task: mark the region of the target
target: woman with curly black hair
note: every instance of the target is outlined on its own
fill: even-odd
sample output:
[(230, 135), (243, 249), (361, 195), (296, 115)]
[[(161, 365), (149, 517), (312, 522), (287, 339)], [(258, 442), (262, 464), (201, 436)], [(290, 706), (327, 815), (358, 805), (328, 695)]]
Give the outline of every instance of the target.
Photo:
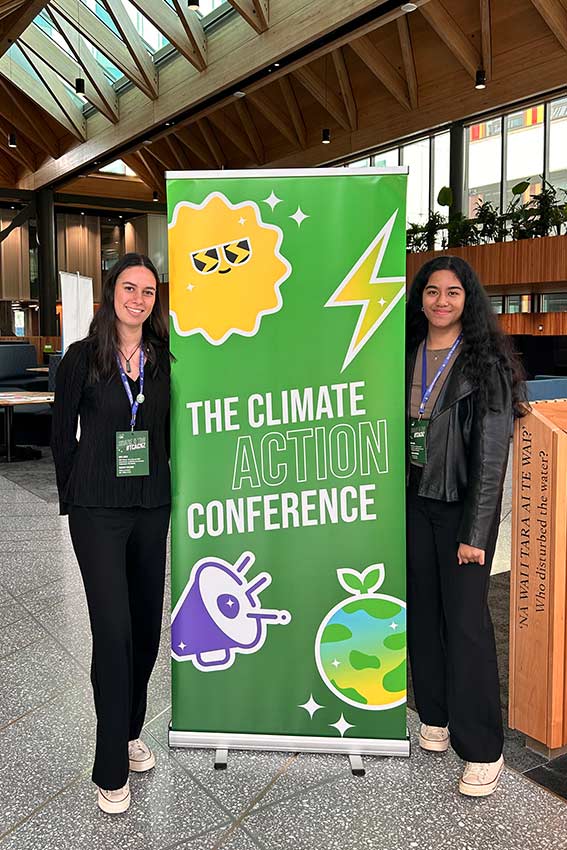
[(421, 722), (419, 743), (423, 749), (443, 753), (450, 745), (466, 763), (459, 790), (468, 796), (486, 796), (496, 789), (503, 767), (503, 734), (494, 633), (487, 602), (490, 571), (498, 533), (502, 493), (514, 415), (522, 415), (524, 388), (520, 366), (493, 313), (488, 297), (471, 267), (459, 257), (443, 256), (426, 263), (415, 277), (407, 304), (407, 365), (409, 460), (407, 516), (408, 548), (408, 642), (416, 704)]

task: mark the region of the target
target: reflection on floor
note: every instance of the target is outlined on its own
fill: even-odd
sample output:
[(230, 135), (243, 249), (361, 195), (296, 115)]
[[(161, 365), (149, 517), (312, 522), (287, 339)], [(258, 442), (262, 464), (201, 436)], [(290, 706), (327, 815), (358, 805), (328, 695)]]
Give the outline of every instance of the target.
[[(417, 850), (532, 850), (567, 850), (567, 803), (528, 779), (545, 780), (551, 790), (566, 795), (567, 767), (565, 758), (549, 763), (524, 749), (521, 738), (509, 730), (506, 742), (507, 771), (495, 796), (484, 801), (460, 797), (455, 788), (462, 764), (452, 752), (442, 756), (421, 752), (415, 743), (417, 717), (409, 711), (409, 724), (414, 745), (411, 760), (365, 758), (366, 778), (352, 777), (345, 757), (231, 751), (228, 771), (215, 772), (210, 750), (168, 750), (169, 690), (168, 626), (164, 616), (162, 647), (151, 685), (144, 737), (157, 752), (158, 766), (149, 774), (132, 777), (133, 806), (127, 814), (112, 818), (97, 811), (90, 775), (94, 733), (94, 716), (89, 678), (90, 634), (82, 589), (64, 518), (58, 517), (52, 464), (47, 456), (41, 461), (0, 466), (0, 800), (0, 850), (54, 850), (140, 848), (155, 850), (283, 850), (289, 848)], [(507, 696), (507, 600), (506, 547), (502, 545), (490, 598), (500, 647), (504, 702)]]

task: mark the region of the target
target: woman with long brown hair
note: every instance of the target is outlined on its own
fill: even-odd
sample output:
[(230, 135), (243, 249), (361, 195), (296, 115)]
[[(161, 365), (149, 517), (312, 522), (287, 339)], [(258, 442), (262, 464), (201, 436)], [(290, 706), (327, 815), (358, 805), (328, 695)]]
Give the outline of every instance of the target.
[(91, 674), (97, 718), (96, 751), (92, 777), (98, 788), (98, 806), (107, 813), (125, 812), (130, 803), (128, 772), (150, 770), (156, 758), (140, 737), (145, 715), (148, 683), (158, 653), (163, 601), (167, 533), (170, 513), (169, 442), (169, 382), (170, 364), (167, 327), (159, 301), (159, 275), (150, 260), (144, 255), (129, 253), (112, 268), (104, 282), (101, 303), (86, 338), (70, 346), (57, 372), (52, 438), (61, 514), (68, 514), (70, 533), (85, 587), (93, 639)]

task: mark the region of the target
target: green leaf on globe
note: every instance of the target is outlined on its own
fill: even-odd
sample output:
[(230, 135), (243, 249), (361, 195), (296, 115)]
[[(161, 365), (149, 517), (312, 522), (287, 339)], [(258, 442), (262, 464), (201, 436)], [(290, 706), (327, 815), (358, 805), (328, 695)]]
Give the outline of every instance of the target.
[(376, 656), (367, 654), (363, 652), (355, 650), (351, 650), (349, 657), (350, 665), (356, 670), (371, 669), (379, 669), (381, 665), (380, 659)]
[(383, 570), (376, 568), (369, 572), (364, 578), (363, 587), (365, 591), (370, 592), (378, 585), (381, 584), (381, 580), (383, 580)]
[(386, 648), (393, 650), (400, 650), (406, 648), (406, 633), (404, 632), (391, 634), (384, 639), (383, 643)]
[(345, 606), (344, 610), (348, 615), (359, 611), (363, 611), (376, 619), (389, 619), (394, 617), (402, 610), (399, 604), (383, 598), (369, 599), (356, 600)]
[(321, 643), (329, 643), (349, 640), (352, 636), (351, 630), (345, 625), (338, 623), (331, 623), (325, 627), (321, 640)]
[(392, 693), (396, 693), (405, 690), (407, 684), (406, 667), (406, 661), (404, 660), (403, 662), (384, 676), (383, 685), (386, 691)]

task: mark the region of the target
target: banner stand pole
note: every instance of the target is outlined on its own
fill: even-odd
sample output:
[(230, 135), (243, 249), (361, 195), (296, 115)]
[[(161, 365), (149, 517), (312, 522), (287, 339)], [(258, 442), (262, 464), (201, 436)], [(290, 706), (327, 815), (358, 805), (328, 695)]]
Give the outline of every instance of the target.
[(348, 756), (351, 770), (353, 776), (358, 776), (362, 777), (365, 776), (365, 769), (363, 763), (362, 756), (355, 754), (351, 754)]
[(228, 749), (217, 749), (215, 754), (214, 770), (223, 770), (227, 769), (228, 763)]

